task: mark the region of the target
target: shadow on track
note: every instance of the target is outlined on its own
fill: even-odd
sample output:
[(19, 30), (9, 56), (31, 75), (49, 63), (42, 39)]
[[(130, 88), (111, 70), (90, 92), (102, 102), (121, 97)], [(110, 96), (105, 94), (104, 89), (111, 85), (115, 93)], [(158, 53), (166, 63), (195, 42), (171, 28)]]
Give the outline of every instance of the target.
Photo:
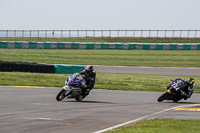
[(80, 101), (61, 101), (64, 102), (73, 102), (78, 103), (76, 102), (80, 103), (84, 103), (82, 104), (87, 103), (99, 103), (112, 104), (117, 104), (115, 103), (110, 102), (96, 101), (83, 101), (85, 100), (78, 102)]
[(175, 102), (171, 101), (173, 102), (167, 101), (169, 102), (161, 102), (164, 103), (174, 103), (178, 104), (176, 103), (181, 104), (200, 104), (199, 102), (189, 102), (185, 101), (181, 102), (182, 101), (178, 102)]

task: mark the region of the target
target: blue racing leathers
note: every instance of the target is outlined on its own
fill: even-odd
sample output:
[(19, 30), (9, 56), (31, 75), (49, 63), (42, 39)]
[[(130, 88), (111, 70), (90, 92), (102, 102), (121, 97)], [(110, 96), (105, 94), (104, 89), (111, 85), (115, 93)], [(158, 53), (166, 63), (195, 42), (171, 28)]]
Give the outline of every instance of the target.
[(188, 83), (186, 79), (178, 78), (176, 78), (175, 81), (180, 80), (184, 82), (185, 86), (183, 89), (183, 90), (186, 94), (186, 97), (189, 98), (191, 97), (195, 88), (195, 83), (194, 83), (191, 85)]

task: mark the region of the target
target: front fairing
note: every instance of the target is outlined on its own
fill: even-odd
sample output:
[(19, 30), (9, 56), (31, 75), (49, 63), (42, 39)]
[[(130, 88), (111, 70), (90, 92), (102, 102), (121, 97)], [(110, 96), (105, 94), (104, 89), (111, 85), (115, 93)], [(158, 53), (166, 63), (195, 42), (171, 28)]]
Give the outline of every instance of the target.
[(71, 88), (67, 85), (66, 85), (62, 87), (64, 88), (62, 89), (66, 90), (70, 90)]
[(167, 91), (168, 95), (165, 96), (165, 100), (172, 100), (173, 98), (173, 97), (172, 93), (170, 89), (169, 89), (164, 92), (166, 93)]
[[(178, 83), (174, 83), (171, 87), (170, 90), (172, 95), (176, 96), (180, 96), (181, 90), (180, 82), (176, 82)], [(181, 83), (182, 85), (182, 82)]]
[(86, 82), (85, 81), (82, 76), (78, 73), (74, 73), (74, 74), (69, 75), (65, 82), (65, 85), (69, 85), (67, 86), (74, 88), (79, 88), (80, 83), (84, 85), (85, 85)]
[(79, 87), (79, 85), (82, 79), (82, 77), (79, 78), (78, 76), (80, 75), (76, 73), (76, 74), (69, 75), (66, 81), (65, 80), (65, 85), (67, 85), (74, 88)]

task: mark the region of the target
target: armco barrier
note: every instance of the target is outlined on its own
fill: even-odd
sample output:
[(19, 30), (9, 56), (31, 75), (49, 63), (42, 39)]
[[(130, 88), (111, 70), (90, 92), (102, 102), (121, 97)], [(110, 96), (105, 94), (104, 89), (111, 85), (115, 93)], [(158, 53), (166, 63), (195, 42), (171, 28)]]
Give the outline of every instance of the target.
[(89, 43), (83, 42), (85, 43), (79, 42), (14, 42), (0, 41), (0, 48), (19, 49), (120, 49), (129, 50), (133, 49), (150, 50), (200, 50), (200, 43), (186, 43), (188, 44), (180, 43)]

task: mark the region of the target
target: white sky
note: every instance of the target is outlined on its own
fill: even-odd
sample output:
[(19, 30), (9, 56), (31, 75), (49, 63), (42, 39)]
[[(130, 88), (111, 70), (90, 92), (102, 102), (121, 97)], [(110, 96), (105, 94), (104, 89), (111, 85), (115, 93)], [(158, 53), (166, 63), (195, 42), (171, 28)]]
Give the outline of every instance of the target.
[(0, 0), (0, 30), (68, 30), (99, 30), (97, 29), (104, 30), (150, 30), (148, 29), (155, 30), (200, 30), (200, 0)]

